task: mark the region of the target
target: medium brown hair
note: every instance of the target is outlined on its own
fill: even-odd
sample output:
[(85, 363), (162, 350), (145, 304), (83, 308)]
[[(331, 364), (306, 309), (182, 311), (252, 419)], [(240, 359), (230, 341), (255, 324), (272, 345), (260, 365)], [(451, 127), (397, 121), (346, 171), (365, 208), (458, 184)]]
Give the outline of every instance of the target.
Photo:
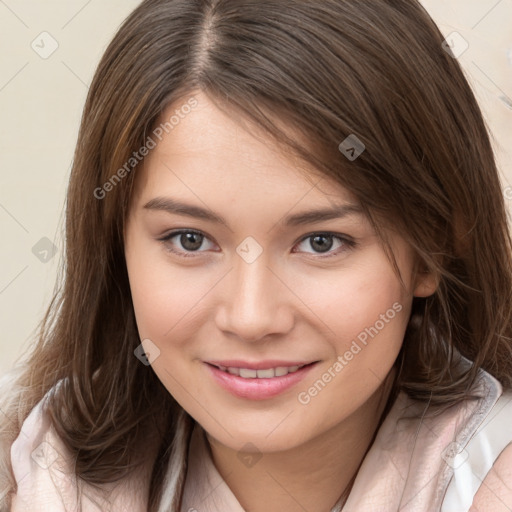
[[(100, 61), (85, 104), (67, 195), (65, 260), (60, 285), (41, 324), (38, 340), (0, 406), (12, 420), (1, 428), (3, 484), (14, 487), (7, 451), (32, 407), (62, 378), (66, 383), (52, 399), (48, 410), (57, 432), (76, 460), (76, 476), (94, 485), (118, 480), (141, 461), (143, 454), (134, 448), (154, 439), (157, 446), (147, 510), (156, 510), (161, 496), (163, 476), (181, 409), (153, 372), (133, 355), (139, 343), (124, 255), (123, 231), (137, 170), (130, 173), (100, 201), (93, 194), (142, 146), (166, 107), (200, 89), (221, 107), (257, 124), (273, 139), (356, 195), (386, 245), (385, 230), (393, 228), (414, 248), (424, 271), (436, 273), (440, 282), (433, 296), (413, 299), (413, 311), (396, 364), (398, 369), (393, 396), (401, 389), (413, 398), (449, 407), (466, 399), (480, 367), (495, 376), (506, 389), (512, 387), (511, 300), (511, 244), (501, 186), (491, 145), (480, 109), (457, 61), (442, 48), (443, 36), (422, 6), (413, 0), (377, 0), (370, 2), (337, 0), (145, 0), (124, 22)], [(365, 144), (365, 152), (351, 162), (337, 148), (351, 133)], [(308, 144), (299, 143), (278, 127), (272, 112), (303, 136)], [(469, 371), (455, 371), (457, 353), (474, 362)]]

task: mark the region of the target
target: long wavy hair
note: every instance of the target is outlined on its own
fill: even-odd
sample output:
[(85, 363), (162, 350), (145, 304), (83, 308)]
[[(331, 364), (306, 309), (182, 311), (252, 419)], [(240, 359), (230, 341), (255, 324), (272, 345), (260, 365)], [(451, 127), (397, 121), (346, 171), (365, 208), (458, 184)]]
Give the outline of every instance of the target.
[[(439, 285), (433, 296), (413, 299), (412, 314), (396, 364), (398, 370), (393, 389), (446, 408), (472, 397), (470, 391), (480, 367), (495, 376), (506, 389), (512, 387), (512, 303), (511, 242), (501, 185), (490, 140), (479, 106), (456, 58), (443, 49), (443, 36), (421, 4), (412, 0), (320, 0), (144, 0), (123, 23), (99, 63), (84, 108), (67, 194), (65, 252), (53, 300), (40, 324), (31, 351), (17, 367), (1, 395), (0, 409), (10, 418), (0, 426), (0, 486), (16, 491), (8, 450), (33, 406), (62, 378), (64, 383), (49, 401), (48, 413), (58, 434), (74, 457), (76, 476), (93, 485), (117, 481), (142, 463), (146, 451), (135, 449), (152, 439), (156, 448), (150, 484), (148, 511), (160, 510), (166, 472), (179, 421), (191, 422), (151, 369), (134, 357), (134, 349), (140, 344), (125, 263), (123, 233), (137, 166), (99, 200), (96, 194), (145, 142), (166, 107), (200, 90), (236, 117), (257, 124), (273, 139), (357, 196), (397, 268), (384, 232), (391, 225), (414, 249), (424, 270), (438, 275)], [(350, 162), (337, 148), (348, 135), (356, 135), (366, 147), (358, 158)], [(469, 369), (456, 371), (457, 353), (473, 362)], [(304, 136), (300, 142), (280, 127), (277, 118)], [(180, 510), (177, 498), (170, 509)], [(2, 506), (10, 505), (8, 492)], [(181, 492), (182, 474), (176, 488)]]

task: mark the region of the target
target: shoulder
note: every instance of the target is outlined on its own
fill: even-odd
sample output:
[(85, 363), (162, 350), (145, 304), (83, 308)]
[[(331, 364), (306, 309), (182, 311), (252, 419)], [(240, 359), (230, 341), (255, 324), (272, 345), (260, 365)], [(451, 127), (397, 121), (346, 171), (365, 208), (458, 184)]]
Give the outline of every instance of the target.
[(476, 512), (480, 511), (509, 512), (512, 508), (512, 390), (503, 391), (500, 383), (489, 374), (482, 371), (482, 378), (487, 394), (472, 416), (472, 424), (470, 429), (466, 427), (460, 443), (452, 443), (455, 452), (445, 460), (453, 470), (453, 476), (447, 489), (441, 512), (449, 512), (461, 510)]
[(145, 495), (133, 482), (123, 481), (111, 486), (94, 487), (75, 477), (73, 458), (54, 429), (46, 412), (48, 398), (64, 381), (59, 381), (31, 411), (25, 420), (18, 436), (11, 446), (11, 464), (17, 487), (11, 506), (11, 512), (42, 510), (50, 510), (54, 512), (66, 512), (70, 510), (81, 510), (85, 512), (96, 512), (107, 509), (113, 512), (129, 510), (139, 512), (145, 511)]
[(512, 391), (507, 391), (501, 395), (480, 429), (468, 445), (468, 450), (473, 451), (472, 458), (476, 463), (471, 465), (471, 470), (479, 485), (472, 504), (478, 510), (498, 512), (509, 512), (512, 508)]
[(478, 510), (486, 511), (491, 510), (494, 512), (509, 512), (512, 508), (512, 443), (509, 442), (508, 446), (503, 450), (481, 484), (473, 502), (473, 506)]
[[(64, 489), (64, 481), (71, 489), (70, 482), (66, 482), (70, 472), (66, 464), (68, 457), (65, 449), (60, 440), (54, 433), (44, 409), (49, 395), (58, 387), (54, 387), (43, 398), (31, 411), (24, 421), (19, 434), (13, 443), (10, 450), (12, 470), (17, 484), (17, 490), (12, 502), (12, 511), (30, 510), (30, 507), (44, 506), (52, 510), (58, 511), (65, 510), (61, 501), (61, 493), (69, 494), (69, 490)], [(60, 485), (51, 479), (57, 471), (60, 481)]]

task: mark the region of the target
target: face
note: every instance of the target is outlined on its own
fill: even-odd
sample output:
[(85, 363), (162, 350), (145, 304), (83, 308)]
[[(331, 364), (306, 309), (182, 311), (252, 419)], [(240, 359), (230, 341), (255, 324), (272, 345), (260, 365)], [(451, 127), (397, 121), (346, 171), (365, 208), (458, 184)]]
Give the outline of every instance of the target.
[[(402, 344), (413, 295), (429, 295), (428, 283), (413, 276), (413, 252), (397, 234), (389, 235), (405, 286), (401, 285), (375, 233), (355, 198), (345, 189), (308, 168), (253, 131), (244, 129), (227, 113), (217, 109), (202, 93), (196, 93), (197, 106), (164, 135), (137, 171), (136, 187), (125, 229), (125, 254), (138, 330), (153, 370), (174, 398), (214, 439), (236, 450), (250, 441), (263, 452), (290, 449), (316, 437), (350, 417), (378, 390), (391, 369)], [(337, 215), (312, 216), (304, 213), (337, 209)], [(184, 102), (170, 106), (162, 117), (168, 119)]]

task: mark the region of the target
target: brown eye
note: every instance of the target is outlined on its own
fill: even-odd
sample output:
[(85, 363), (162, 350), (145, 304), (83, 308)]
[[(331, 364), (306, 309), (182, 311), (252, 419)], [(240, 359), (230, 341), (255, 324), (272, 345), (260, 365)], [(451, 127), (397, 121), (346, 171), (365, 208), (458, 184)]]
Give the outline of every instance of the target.
[(317, 235), (310, 238), (310, 246), (314, 249), (320, 252), (327, 252), (332, 248), (333, 244), (333, 236)]
[(179, 240), (181, 244), (186, 250), (193, 251), (197, 251), (201, 247), (203, 240), (203, 236), (196, 233), (183, 233), (179, 236)]
[(194, 256), (194, 254), (187, 254), (190, 253), (201, 253), (206, 252), (198, 250), (202, 247), (204, 241), (209, 239), (202, 233), (194, 230), (180, 230), (172, 232), (165, 236), (159, 239), (169, 251), (184, 257)]
[[(306, 244), (306, 246), (313, 250), (313, 254), (318, 254), (320, 258), (325, 257), (324, 258), (335, 256), (352, 248), (357, 244), (352, 240), (342, 235), (333, 233), (313, 233), (303, 238), (300, 242), (300, 244)], [(337, 240), (337, 250), (331, 253), (331, 250), (335, 244), (334, 240)], [(302, 252), (311, 253), (310, 251), (305, 250), (300, 252)]]

